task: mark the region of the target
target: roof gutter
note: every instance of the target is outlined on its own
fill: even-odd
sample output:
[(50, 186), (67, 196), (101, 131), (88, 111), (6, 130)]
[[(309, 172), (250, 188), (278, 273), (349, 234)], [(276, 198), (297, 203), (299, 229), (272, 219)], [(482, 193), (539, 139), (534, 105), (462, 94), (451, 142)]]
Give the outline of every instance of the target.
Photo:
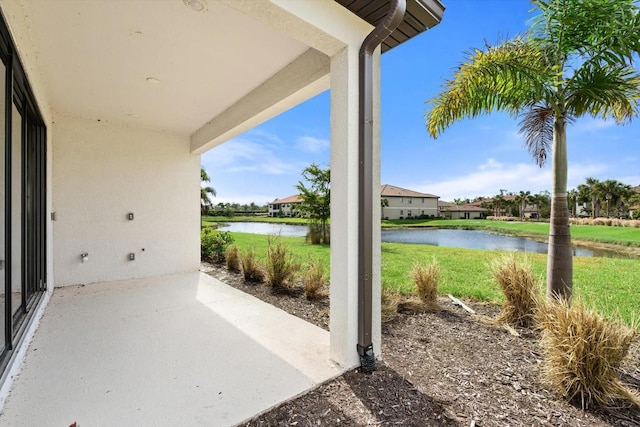
[(402, 22), (406, 9), (406, 0), (392, 0), (390, 9), (385, 17), (364, 40), (361, 46), (359, 56), (359, 180), (358, 213), (359, 217), (358, 226), (359, 247), (358, 254), (358, 339), (357, 350), (360, 357), (361, 367), (364, 372), (372, 372), (375, 368), (375, 358), (372, 341), (372, 254), (372, 233), (373, 225), (372, 210), (374, 193), (373, 187), (373, 54), (375, 50), (393, 31)]

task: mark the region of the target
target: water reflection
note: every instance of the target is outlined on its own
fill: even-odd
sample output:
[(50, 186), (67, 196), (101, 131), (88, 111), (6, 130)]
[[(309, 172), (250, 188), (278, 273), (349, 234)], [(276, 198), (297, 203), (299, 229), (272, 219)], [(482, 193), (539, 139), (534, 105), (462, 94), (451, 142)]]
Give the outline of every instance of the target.
[[(421, 229), (412, 228), (410, 229), (383, 229), (381, 237), (383, 242), (405, 243), (476, 249), (499, 250), (528, 253), (547, 253), (547, 244), (529, 239), (520, 237), (498, 235), (478, 230), (434, 229), (435, 228)], [(306, 236), (308, 229), (306, 225), (298, 225), (254, 222), (232, 222), (218, 228), (223, 231), (227, 231), (288, 236)], [(574, 256), (597, 257), (626, 257), (611, 251), (606, 251), (580, 247), (574, 247)]]
[[(382, 240), (386, 242), (421, 244), (450, 247), (493, 250), (502, 250), (514, 252), (533, 253), (547, 253), (548, 248), (547, 243), (540, 242), (520, 237), (498, 235), (482, 231), (474, 230), (440, 229), (396, 229), (396, 230), (382, 230)], [(574, 256), (595, 256), (593, 250), (584, 248), (574, 248)]]

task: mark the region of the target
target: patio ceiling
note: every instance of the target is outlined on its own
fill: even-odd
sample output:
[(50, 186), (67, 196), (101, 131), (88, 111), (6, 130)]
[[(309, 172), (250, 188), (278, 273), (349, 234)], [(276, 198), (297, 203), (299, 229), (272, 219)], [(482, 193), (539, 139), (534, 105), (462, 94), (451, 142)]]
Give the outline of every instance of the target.
[(308, 50), (307, 46), (223, 4), (209, 0), (205, 11), (197, 12), (186, 6), (182, 0), (93, 1), (75, 0), (22, 0), (45, 89), (54, 113), (125, 123), (134, 126), (191, 134)]
[[(280, 1), (254, 0), (202, 0), (206, 10), (197, 13), (183, 0), (138, 0), (122, 1), (100, 0), (20, 0), (24, 14), (51, 110), (56, 113), (192, 135), (193, 151), (200, 152), (328, 88), (328, 55), (335, 53), (343, 44), (317, 28), (293, 18), (281, 9)], [(382, 47), (386, 51), (438, 23), (444, 7), (438, 0), (408, 0), (405, 20)], [(321, 3), (338, 16), (344, 7), (371, 25), (376, 25), (389, 8), (389, 0), (336, 0), (332, 9), (330, 1)], [(261, 112), (290, 97), (284, 104), (266, 113)]]

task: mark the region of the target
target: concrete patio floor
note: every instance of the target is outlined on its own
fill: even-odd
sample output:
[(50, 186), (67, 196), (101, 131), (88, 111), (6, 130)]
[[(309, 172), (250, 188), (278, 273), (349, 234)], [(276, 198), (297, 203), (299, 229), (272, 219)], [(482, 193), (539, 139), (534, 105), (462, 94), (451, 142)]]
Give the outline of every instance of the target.
[(76, 421), (80, 426), (112, 426), (116, 425), (165, 426), (187, 425), (228, 426), (237, 424), (340, 374), (342, 370), (329, 361), (329, 333), (222, 283), (202, 272), (134, 280), (93, 284), (55, 289), (0, 416), (1, 426), (68, 426)]

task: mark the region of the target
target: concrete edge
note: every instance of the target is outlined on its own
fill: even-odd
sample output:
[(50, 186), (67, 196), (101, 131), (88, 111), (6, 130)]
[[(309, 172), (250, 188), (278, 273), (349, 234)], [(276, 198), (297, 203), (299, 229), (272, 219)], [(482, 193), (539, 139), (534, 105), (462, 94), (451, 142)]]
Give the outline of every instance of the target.
[(40, 324), (41, 319), (52, 295), (53, 289), (45, 291), (45, 292), (29, 322), (22, 337), (16, 345), (17, 349), (10, 358), (4, 373), (0, 379), (0, 413), (3, 411), (5, 403), (9, 395), (14, 381), (20, 372), (29, 346), (33, 339), (34, 335)]

